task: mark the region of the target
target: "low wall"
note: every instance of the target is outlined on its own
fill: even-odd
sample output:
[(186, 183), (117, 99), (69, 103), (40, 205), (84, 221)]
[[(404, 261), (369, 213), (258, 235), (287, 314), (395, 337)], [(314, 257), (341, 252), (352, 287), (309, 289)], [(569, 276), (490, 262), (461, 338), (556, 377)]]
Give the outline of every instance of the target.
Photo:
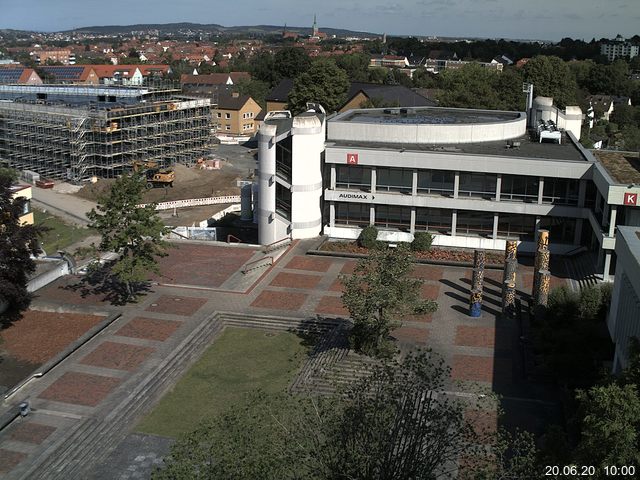
[[(156, 210), (167, 210), (175, 208), (179, 208), (208, 205), (234, 203), (240, 202), (240, 198), (239, 194), (234, 196), (228, 196), (214, 197), (180, 200), (156, 203)], [(149, 204), (142, 204), (137, 207), (144, 207)]]

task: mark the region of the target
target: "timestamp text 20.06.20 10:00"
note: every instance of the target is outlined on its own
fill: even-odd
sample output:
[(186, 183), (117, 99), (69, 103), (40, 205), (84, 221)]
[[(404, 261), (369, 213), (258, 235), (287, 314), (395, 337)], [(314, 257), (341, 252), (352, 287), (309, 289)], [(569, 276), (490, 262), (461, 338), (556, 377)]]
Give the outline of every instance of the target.
[[(549, 465), (544, 467), (544, 475), (547, 476), (557, 477), (568, 476), (581, 476), (590, 477), (595, 476), (598, 470), (595, 466), (589, 466), (567, 465), (565, 466)], [(604, 466), (602, 470), (606, 477), (607, 476), (625, 478), (635, 478), (636, 471), (636, 467), (632, 465), (626, 465), (622, 466)]]

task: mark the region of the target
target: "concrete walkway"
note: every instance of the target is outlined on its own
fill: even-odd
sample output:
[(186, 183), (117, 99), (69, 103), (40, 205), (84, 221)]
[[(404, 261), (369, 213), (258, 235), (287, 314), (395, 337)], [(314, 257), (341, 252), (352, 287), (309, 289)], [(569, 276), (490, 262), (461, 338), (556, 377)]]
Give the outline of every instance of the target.
[(67, 193), (60, 193), (50, 189), (43, 189), (35, 187), (32, 189), (33, 195), (33, 203), (40, 208), (48, 210), (52, 213), (72, 223), (85, 226), (90, 222), (85, 215), (91, 210), (96, 207), (96, 203), (81, 198)]

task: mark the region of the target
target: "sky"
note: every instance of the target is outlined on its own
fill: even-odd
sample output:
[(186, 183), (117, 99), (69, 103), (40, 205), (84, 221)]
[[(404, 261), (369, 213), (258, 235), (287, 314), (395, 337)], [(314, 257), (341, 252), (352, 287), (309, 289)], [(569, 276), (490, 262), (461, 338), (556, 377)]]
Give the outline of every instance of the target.
[(56, 31), (96, 25), (126, 25), (140, 23), (166, 23), (181, 22), (214, 23), (226, 26), (268, 24), (272, 25), (311, 26), (314, 13), (318, 16), (318, 27), (342, 28), (394, 35), (537, 39), (557, 41), (565, 37), (588, 40), (614, 37), (618, 34), (629, 37), (640, 33), (640, 6), (638, 0), (391, 0), (325, 0), (319, 1), (301, 0), (76, 0), (0, 0), (0, 28), (7, 28), (42, 31)]

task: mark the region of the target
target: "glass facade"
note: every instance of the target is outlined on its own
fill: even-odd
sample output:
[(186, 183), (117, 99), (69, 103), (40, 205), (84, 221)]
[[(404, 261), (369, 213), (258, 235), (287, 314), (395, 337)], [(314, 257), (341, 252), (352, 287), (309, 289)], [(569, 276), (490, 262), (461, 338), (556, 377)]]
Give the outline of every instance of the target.
[(491, 237), (493, 233), (493, 214), (489, 212), (479, 211), (472, 211), (458, 210), (457, 215), (456, 235), (474, 235), (478, 236)]
[(544, 177), (543, 198), (543, 203), (562, 205), (578, 206), (579, 180)]
[(549, 243), (569, 244), (573, 244), (576, 226), (576, 218), (560, 217), (542, 217), (539, 228), (549, 230)]
[(455, 174), (451, 171), (425, 170), (418, 170), (418, 181), (417, 188), (418, 194), (432, 194), (448, 196), (452, 196), (454, 192), (454, 180)]
[(292, 161), (292, 137), (289, 137), (276, 143), (276, 175), (289, 182), (291, 181)]
[(489, 199), (495, 198), (496, 192), (497, 174), (473, 173), (467, 173), (461, 172), (459, 178), (458, 197), (471, 197)]
[(349, 225), (364, 226), (369, 225), (370, 215), (370, 206), (367, 204), (355, 203), (335, 202), (335, 225)]
[(375, 205), (375, 225), (380, 227), (396, 229), (409, 231), (410, 227), (411, 213), (411, 208), (409, 207), (386, 205)]
[(336, 188), (341, 189), (353, 190), (370, 191), (371, 187), (371, 167), (349, 166), (341, 166), (336, 166)]
[(415, 231), (429, 231), (434, 233), (449, 234), (451, 233), (452, 218), (452, 210), (442, 209), (420, 208), (416, 208), (416, 212)]
[(499, 216), (497, 238), (518, 238), (523, 241), (533, 241), (535, 237), (535, 216), (529, 215), (516, 214), (500, 213)]
[(291, 216), (291, 191), (287, 188), (276, 182), (276, 213), (285, 218), (290, 220)]
[(376, 191), (382, 191), (406, 193), (412, 194), (413, 171), (410, 169), (382, 168), (377, 168), (376, 177)]
[(501, 192), (500, 201), (512, 201), (537, 203), (538, 199), (539, 183), (539, 177), (508, 175), (503, 175), (501, 182)]

